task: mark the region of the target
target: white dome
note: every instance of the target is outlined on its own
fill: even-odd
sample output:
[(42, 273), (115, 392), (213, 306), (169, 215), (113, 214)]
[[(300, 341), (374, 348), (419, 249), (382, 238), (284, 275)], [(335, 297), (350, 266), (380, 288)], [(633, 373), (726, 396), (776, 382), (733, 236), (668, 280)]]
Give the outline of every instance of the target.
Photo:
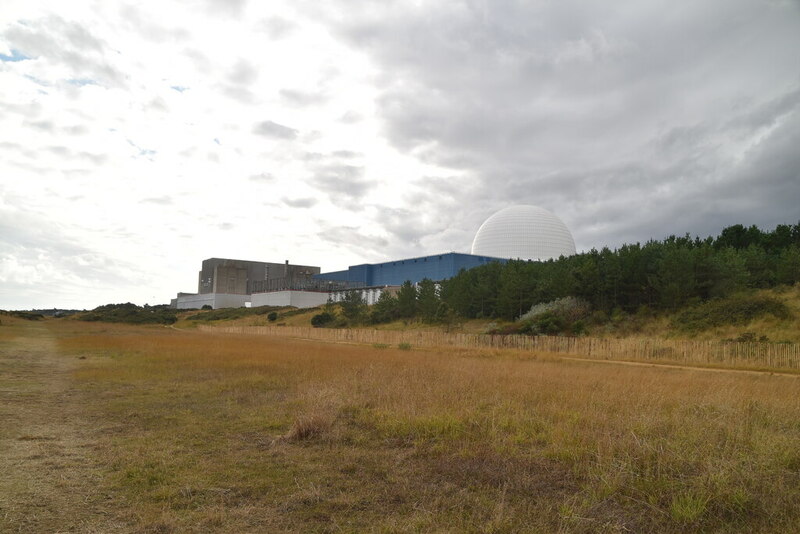
[(505, 208), (490, 216), (479, 228), (472, 245), (472, 254), (511, 259), (543, 260), (576, 254), (576, 249), (572, 235), (564, 223), (552, 213), (542, 208), (528, 205), (518, 205)]

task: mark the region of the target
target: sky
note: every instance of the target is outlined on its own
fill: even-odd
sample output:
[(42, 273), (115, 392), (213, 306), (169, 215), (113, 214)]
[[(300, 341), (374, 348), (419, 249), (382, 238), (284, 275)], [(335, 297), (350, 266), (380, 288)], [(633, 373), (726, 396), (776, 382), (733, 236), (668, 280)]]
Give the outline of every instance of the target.
[(90, 309), (109, 302), (166, 303), (179, 291), (195, 292), (201, 260), (212, 257), (316, 265), (326, 272), (357, 264), (448, 252), (469, 252), (474, 234), (486, 217), (508, 205), (533, 204), (552, 211), (570, 227), (579, 251), (686, 234), (709, 236), (734, 223), (768, 228), (800, 222), (800, 2), (793, 0), (615, 1), (533, 1), (200, 0), (145, 2), (4, 0), (0, 15), (0, 309), (59, 308)]

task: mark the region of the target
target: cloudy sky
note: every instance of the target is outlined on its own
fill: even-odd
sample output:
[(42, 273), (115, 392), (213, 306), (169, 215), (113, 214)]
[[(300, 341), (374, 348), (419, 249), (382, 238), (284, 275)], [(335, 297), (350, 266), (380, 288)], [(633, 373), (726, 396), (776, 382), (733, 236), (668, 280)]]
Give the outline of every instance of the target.
[(450, 251), (468, 252), (476, 230), (487, 216), (509, 204), (536, 204), (554, 212), (571, 228), (579, 251), (676, 234), (713, 235), (726, 225), (740, 223), (768, 228), (800, 220), (800, 2), (793, 0), (615, 1), (532, 1), (201, 0), (145, 2), (4, 0), (0, 15), (0, 308), (90, 308), (109, 302), (165, 303), (178, 291), (194, 291), (201, 260), (219, 257), (319, 265), (325, 272), (355, 264)]

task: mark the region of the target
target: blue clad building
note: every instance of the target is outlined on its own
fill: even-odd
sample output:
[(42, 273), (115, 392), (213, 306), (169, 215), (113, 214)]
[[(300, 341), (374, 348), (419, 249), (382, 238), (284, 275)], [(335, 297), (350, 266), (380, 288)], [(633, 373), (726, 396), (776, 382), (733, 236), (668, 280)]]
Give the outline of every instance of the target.
[(351, 266), (346, 270), (312, 275), (314, 279), (325, 280), (345, 281), (366, 287), (400, 285), (406, 281), (416, 283), (426, 278), (435, 281), (440, 281), (454, 277), (462, 269), (466, 270), (492, 262), (506, 262), (507, 260), (498, 258), (451, 252), (443, 254), (392, 261), (376, 264), (364, 264)]

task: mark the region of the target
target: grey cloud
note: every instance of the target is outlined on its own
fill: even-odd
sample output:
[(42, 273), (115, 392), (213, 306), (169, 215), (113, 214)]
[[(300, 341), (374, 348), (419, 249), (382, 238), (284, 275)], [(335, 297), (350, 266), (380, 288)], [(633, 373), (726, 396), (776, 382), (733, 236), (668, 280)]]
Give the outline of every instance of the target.
[(375, 185), (364, 178), (364, 168), (359, 166), (336, 164), (331, 164), (322, 167), (317, 170), (311, 180), (312, 184), (326, 192), (333, 202), (338, 197), (349, 197), (353, 199), (358, 199), (364, 196)]
[(435, 232), (423, 219), (420, 215), (420, 213), (405, 209), (384, 208), (379, 211), (379, 215), (377, 219), (380, 225), (400, 242), (413, 245), (418, 245), (421, 239)]
[(71, 155), (71, 151), (65, 147), (63, 146), (51, 146), (46, 148), (46, 150), (52, 153), (61, 156)]
[(362, 157), (364, 153), (346, 150), (338, 150), (330, 153), (310, 152), (306, 152), (300, 155), (300, 159), (309, 162), (320, 162), (338, 160), (350, 160)]
[[(488, 9), (484, 4), (461, 1), (418, 7), (393, 2), (379, 9), (349, 9), (353, 17), (335, 18), (336, 2), (325, 22), (355, 48), (369, 55), (376, 68), (377, 116), (389, 141), (398, 149), (433, 164), (453, 169), (477, 182), (470, 191), (452, 192), (464, 203), (458, 228), (465, 234), (491, 212), (511, 203), (532, 203), (554, 210), (571, 226), (579, 246), (600, 246), (684, 231), (714, 233), (732, 221), (769, 226), (798, 214), (784, 198), (800, 198), (800, 181), (791, 172), (794, 152), (784, 143), (799, 113), (796, 65), (800, 63), (800, 11), (795, 4), (717, 0), (688, 8), (678, 17), (667, 17), (654, 24), (651, 14), (662, 6), (638, 3), (618, 9), (583, 2), (533, 3), (499, 0)], [(445, 196), (427, 201), (442, 210), (451, 206)], [(416, 199), (425, 196), (414, 189), (408, 198)], [(381, 222), (392, 232), (391, 218)], [(708, 15), (725, 11), (725, 19)], [(761, 191), (758, 182), (770, 184)]]
[(208, 7), (210, 13), (215, 14), (221, 14), (235, 18), (241, 17), (247, 3), (247, 0), (205, 0), (205, 2)]
[(274, 180), (274, 176), (270, 173), (262, 172), (264, 173), (255, 174), (250, 176), (248, 180), (259, 182), (270, 182)]
[(69, 135), (83, 135), (89, 132), (88, 127), (81, 125), (75, 125), (73, 126), (64, 127), (60, 130), (65, 133)]
[(389, 244), (388, 240), (383, 237), (362, 233), (359, 228), (350, 226), (334, 226), (326, 228), (316, 236), (321, 240), (326, 241), (362, 252), (366, 250), (376, 250), (385, 249)]
[(54, 129), (54, 124), (50, 121), (45, 120), (43, 121), (26, 121), (25, 125), (39, 130), (52, 133)]
[(199, 71), (205, 73), (209, 72), (211, 68), (211, 62), (207, 55), (196, 49), (188, 48), (184, 50), (183, 54), (191, 60)]
[(358, 113), (354, 111), (348, 111), (340, 117), (339, 121), (346, 124), (355, 124), (363, 120), (363, 116)]
[(35, 101), (24, 103), (18, 103), (4, 102), (0, 101), (0, 109), (3, 109), (7, 111), (22, 115), (29, 119), (38, 117), (42, 111), (42, 103)]
[(299, 132), (292, 128), (267, 120), (256, 124), (253, 129), (253, 133), (262, 136), (283, 139), (292, 139), (296, 138)]
[(297, 199), (284, 198), (282, 199), (283, 203), (290, 207), (297, 208), (308, 208), (312, 207), (318, 203), (317, 199), (310, 197), (305, 198), (295, 198)]
[(45, 148), (45, 150), (58, 156), (63, 159), (74, 159), (78, 158), (88, 160), (95, 164), (99, 165), (103, 163), (107, 160), (107, 155), (103, 154), (95, 154), (84, 151), (78, 152), (77, 153), (64, 146), (59, 145), (57, 146), (50, 146)]
[(168, 196), (161, 196), (159, 197), (153, 197), (142, 199), (140, 203), (149, 204), (153, 204), (157, 205), (168, 206), (173, 204), (173, 199)]
[(249, 85), (256, 81), (258, 77), (258, 71), (248, 62), (240, 58), (233, 67), (228, 75), (228, 79), (235, 84)]
[(231, 85), (222, 87), (222, 93), (226, 96), (243, 104), (251, 104), (255, 102), (255, 94), (245, 87), (235, 86), (229, 86)]
[(328, 100), (324, 93), (316, 93), (287, 89), (281, 89), (280, 94), (283, 101), (289, 105), (297, 107), (304, 107), (323, 104)]
[(296, 25), (290, 21), (280, 17), (271, 17), (261, 21), (261, 26), (263, 29), (271, 39), (280, 39), (290, 34), (295, 29)]
[(147, 109), (161, 112), (165, 112), (170, 111), (165, 101), (161, 97), (153, 98), (147, 106)]
[(306, 152), (302, 154), (301, 153), (300, 158), (304, 161), (321, 161), (326, 159), (326, 155), (322, 153), (316, 152)]
[[(107, 291), (113, 287), (115, 292), (127, 286), (134, 286), (145, 282), (137, 266), (117, 261), (97, 251), (87, 247), (58, 225), (43, 225), (41, 220), (46, 220), (43, 214), (0, 207), (0, 292), (5, 304), (9, 305), (10, 299), (20, 299), (17, 305), (22, 308), (64, 306), (61, 301), (54, 304), (53, 299), (73, 298), (84, 302), (91, 293), (101, 288)], [(25, 205), (15, 200), (14, 205)], [(19, 298), (24, 295), (24, 302)]]
[(2, 34), (13, 47), (20, 50), (29, 57), (44, 58), (48, 61), (66, 66), (73, 74), (65, 79), (91, 80), (118, 87), (124, 84), (125, 77), (111, 65), (105, 56), (108, 49), (107, 44), (98, 39), (86, 28), (75, 22), (69, 22), (57, 16), (49, 17), (11, 26)]
[(332, 156), (339, 158), (346, 159), (352, 159), (362, 157), (363, 153), (346, 150), (333, 151)]
[(168, 28), (157, 23), (152, 17), (144, 16), (141, 11), (130, 5), (125, 5), (120, 12), (122, 20), (134, 29), (137, 34), (157, 43), (171, 43), (185, 41), (191, 34), (184, 28), (178, 27), (172, 28)]

